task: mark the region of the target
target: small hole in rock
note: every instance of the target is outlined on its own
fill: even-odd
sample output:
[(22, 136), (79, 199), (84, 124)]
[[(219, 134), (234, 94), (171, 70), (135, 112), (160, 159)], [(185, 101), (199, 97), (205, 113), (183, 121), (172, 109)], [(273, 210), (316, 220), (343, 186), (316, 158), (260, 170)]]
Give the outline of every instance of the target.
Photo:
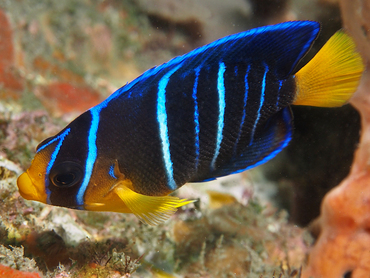
[(343, 277), (344, 278), (351, 278), (352, 276), (352, 271), (349, 271), (345, 273)]

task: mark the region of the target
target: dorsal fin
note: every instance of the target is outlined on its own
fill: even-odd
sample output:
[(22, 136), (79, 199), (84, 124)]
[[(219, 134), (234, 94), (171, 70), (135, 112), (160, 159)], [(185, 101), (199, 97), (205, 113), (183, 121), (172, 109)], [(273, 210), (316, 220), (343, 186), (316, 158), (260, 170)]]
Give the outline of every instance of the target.
[(139, 84), (146, 87), (146, 81), (151, 82), (153, 78), (161, 78), (160, 71), (164, 74), (172, 69), (181, 65), (177, 72), (185, 75), (192, 72), (200, 66), (209, 67), (216, 65), (221, 61), (235, 63), (248, 63), (252, 61), (260, 61), (268, 64), (270, 68), (274, 69), (276, 74), (279, 79), (283, 79), (290, 75), (299, 61), (307, 52), (318, 35), (320, 28), (320, 23), (312, 21), (292, 21), (269, 26), (260, 27), (222, 38), (204, 46), (198, 48), (186, 54), (176, 57), (161, 65), (150, 69), (128, 84), (119, 89), (104, 102), (107, 102), (121, 95), (125, 95), (134, 86)]
[(318, 35), (320, 30), (320, 25), (318, 22), (310, 21), (292, 21), (270, 26), (263, 27), (255, 29), (262, 32), (258, 32), (253, 36), (251, 35), (247, 46), (243, 46), (246, 52), (244, 55), (250, 55), (253, 59), (258, 60), (260, 59), (274, 69), (276, 74), (279, 79), (285, 79), (291, 74), (299, 61), (301, 60), (311, 47)]

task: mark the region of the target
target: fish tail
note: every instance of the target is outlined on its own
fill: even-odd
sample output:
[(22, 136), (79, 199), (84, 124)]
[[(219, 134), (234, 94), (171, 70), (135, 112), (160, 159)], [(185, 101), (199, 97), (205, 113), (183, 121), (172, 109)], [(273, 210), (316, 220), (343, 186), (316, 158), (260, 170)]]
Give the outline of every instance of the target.
[(295, 74), (297, 90), (296, 96), (293, 105), (304, 105), (322, 107), (338, 107), (344, 105), (350, 98), (356, 90), (360, 80), (364, 67), (360, 54), (356, 50), (355, 42), (346, 34), (341, 30), (333, 35), (310, 62), (309, 62)]

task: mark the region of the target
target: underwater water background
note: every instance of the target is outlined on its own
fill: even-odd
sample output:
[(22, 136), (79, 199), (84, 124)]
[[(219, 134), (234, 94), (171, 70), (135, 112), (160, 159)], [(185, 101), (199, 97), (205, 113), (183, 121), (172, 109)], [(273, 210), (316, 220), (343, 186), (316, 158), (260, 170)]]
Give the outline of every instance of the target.
[[(273, 273), (281, 273), (283, 277), (297, 277), (306, 259), (308, 250), (314, 239), (305, 227), (319, 215), (321, 201), (326, 192), (339, 183), (348, 173), (359, 136), (360, 120), (357, 112), (349, 105), (333, 109), (294, 107), (295, 129), (291, 144), (272, 161), (253, 170), (205, 184), (186, 185), (175, 194), (184, 198), (199, 199), (196, 203), (181, 210), (167, 222), (156, 227), (143, 226), (133, 215), (76, 211), (44, 205), (22, 199), (16, 189), (16, 177), (29, 166), (38, 143), (57, 132), (67, 123), (82, 112), (106, 98), (116, 89), (135, 78), (145, 70), (221, 37), (259, 26), (290, 20), (316, 20), (321, 22), (323, 31), (303, 64), (342, 26), (338, 1), (270, 0), (212, 0), (196, 1), (150, 0), (72, 1), (0, 0), (0, 194), (0, 263), (24, 271), (36, 271), (43, 277), (259, 277), (272, 277)], [(206, 190), (228, 193), (219, 196)]]

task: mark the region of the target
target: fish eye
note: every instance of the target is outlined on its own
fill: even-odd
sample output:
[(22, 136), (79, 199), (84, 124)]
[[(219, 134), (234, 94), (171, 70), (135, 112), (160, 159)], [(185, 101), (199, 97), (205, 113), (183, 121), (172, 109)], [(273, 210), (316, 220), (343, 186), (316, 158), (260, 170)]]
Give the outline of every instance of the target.
[(57, 165), (51, 169), (49, 176), (50, 181), (57, 187), (62, 188), (66, 188), (71, 187), (75, 185), (81, 180), (82, 176), (82, 170), (81, 166), (77, 163), (69, 161), (65, 161)]

